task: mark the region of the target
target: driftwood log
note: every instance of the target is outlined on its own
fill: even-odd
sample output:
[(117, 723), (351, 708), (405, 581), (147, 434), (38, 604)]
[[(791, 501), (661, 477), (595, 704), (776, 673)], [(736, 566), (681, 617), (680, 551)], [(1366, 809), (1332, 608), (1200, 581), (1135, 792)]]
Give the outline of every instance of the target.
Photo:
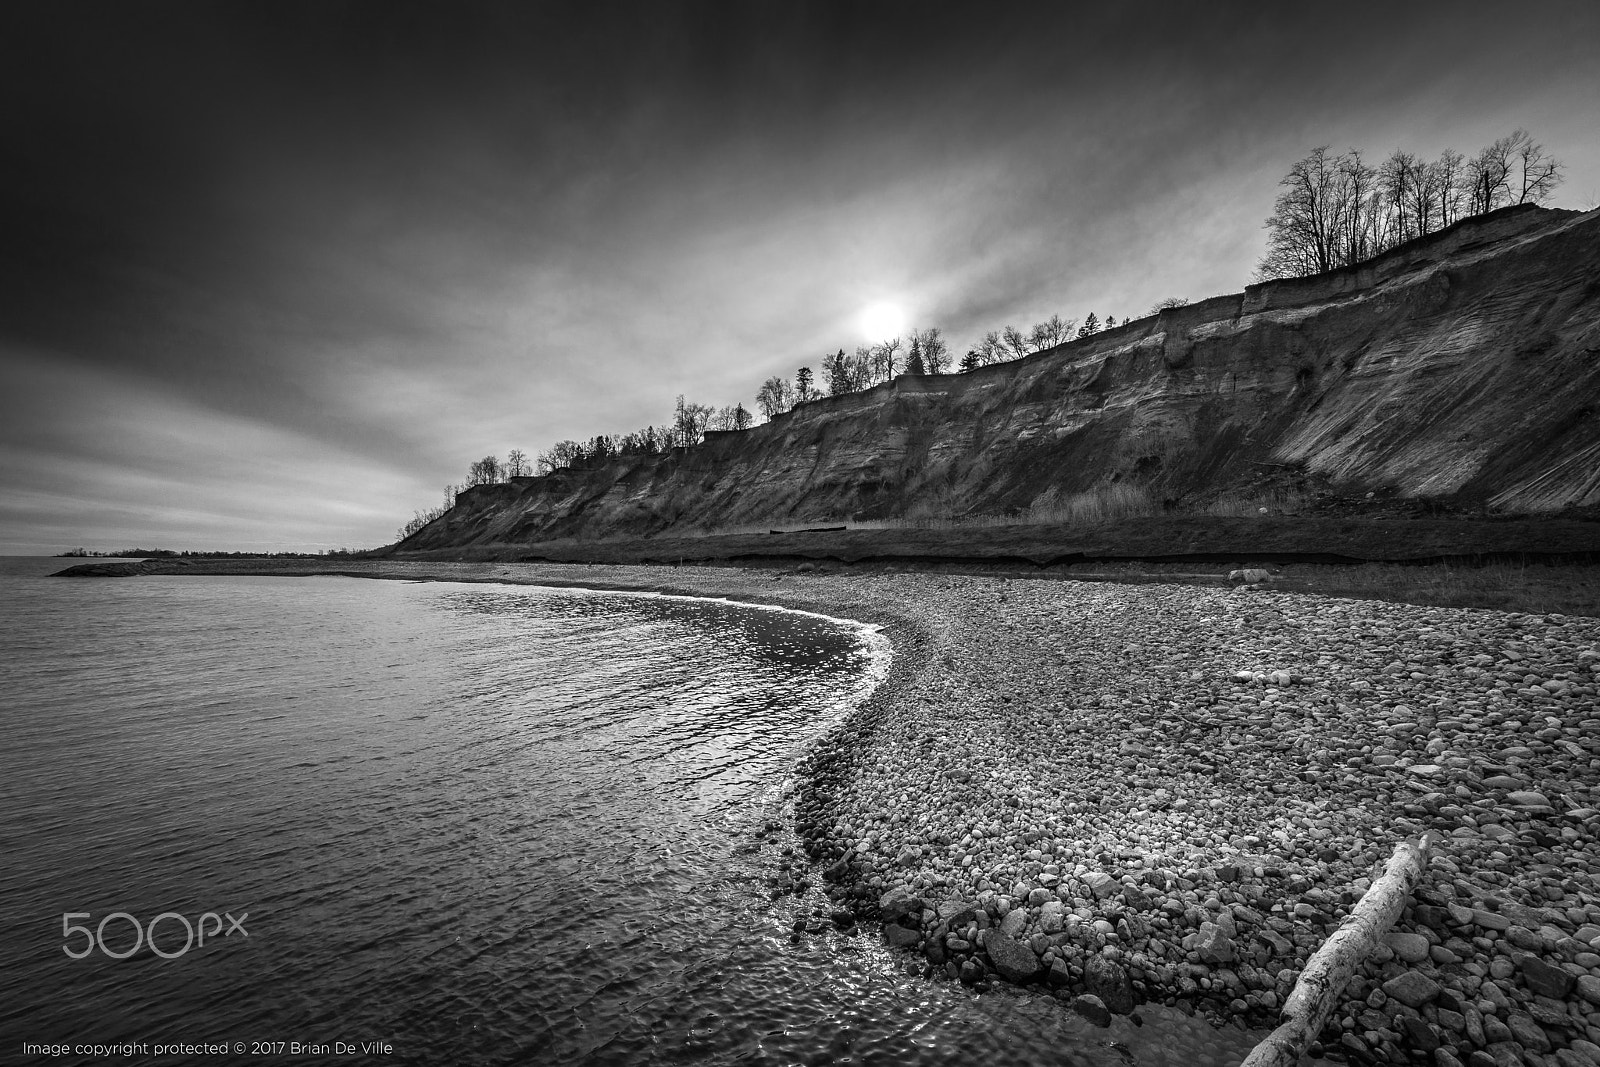
[(1247, 1056), (1240, 1067), (1295, 1067), (1308, 1046), (1317, 1039), (1347, 982), (1383, 938), (1404, 909), (1427, 865), (1432, 845), (1431, 835), (1401, 843), (1395, 850), (1381, 876), (1374, 882), (1341, 925), (1311, 957), (1281, 1010), (1280, 1025)]

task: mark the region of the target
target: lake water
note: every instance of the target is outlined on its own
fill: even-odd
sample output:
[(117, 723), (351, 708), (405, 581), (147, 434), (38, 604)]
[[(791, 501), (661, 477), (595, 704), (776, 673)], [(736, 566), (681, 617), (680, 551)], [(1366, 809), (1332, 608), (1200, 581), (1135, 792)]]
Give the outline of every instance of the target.
[[(818, 616), (709, 601), (510, 586), (323, 578), (152, 577), (96, 580), (44, 579), (72, 560), (0, 560), (0, 923), (0, 1045), (144, 1042), (154, 1062), (308, 1062), (322, 1057), (362, 1063), (690, 1064), (1225, 1063), (1250, 1042), (1155, 1008), (1145, 1028), (1093, 1029), (1045, 997), (971, 992), (916, 976), (873, 935), (826, 930), (791, 942), (791, 927), (823, 898), (771, 900), (768, 881), (792, 838), (785, 806), (793, 761), (818, 732), (869, 694), (885, 671), (887, 643), (868, 628)], [(155, 1044), (222, 1043), (228, 1053), (153, 1056)]]

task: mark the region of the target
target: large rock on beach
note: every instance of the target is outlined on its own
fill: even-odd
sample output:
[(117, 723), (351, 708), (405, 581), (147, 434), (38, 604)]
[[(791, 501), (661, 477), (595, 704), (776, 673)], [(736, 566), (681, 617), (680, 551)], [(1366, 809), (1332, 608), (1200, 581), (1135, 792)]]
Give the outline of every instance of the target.
[(976, 921), (980, 910), (976, 905), (968, 901), (957, 899), (951, 899), (940, 904), (937, 909), (937, 914), (942, 922), (952, 929), (959, 928)]
[(1086, 884), (1094, 898), (1098, 900), (1103, 900), (1119, 889), (1120, 885), (1108, 874), (1098, 871), (1092, 871), (1082, 875), (1082, 881)]
[(1407, 963), (1414, 964), (1422, 963), (1428, 959), (1430, 945), (1426, 937), (1415, 933), (1396, 931), (1386, 935), (1385, 942), (1398, 958)]
[(886, 924), (897, 923), (911, 925), (924, 908), (924, 900), (903, 887), (897, 886), (884, 893), (879, 899), (879, 912), (881, 920)]
[(985, 940), (984, 947), (997, 972), (1008, 981), (1022, 983), (1031, 981), (1040, 975), (1043, 969), (1039, 958), (1031, 948), (998, 929), (990, 929)]
[(1236, 947), (1233, 941), (1217, 923), (1206, 922), (1201, 925), (1195, 944), (1195, 950), (1202, 961), (1216, 966), (1233, 962), (1236, 957)]
[(1521, 955), (1515, 961), (1524, 983), (1536, 994), (1559, 999), (1564, 998), (1571, 992), (1576, 982), (1576, 976), (1533, 955)]
[(1438, 983), (1428, 976), (1416, 971), (1407, 971), (1383, 983), (1382, 988), (1383, 993), (1410, 1008), (1417, 1009), (1438, 997), (1442, 989)]
[(1085, 983), (1089, 991), (1101, 1000), (1111, 1012), (1121, 1015), (1130, 1014), (1136, 1005), (1130, 976), (1120, 964), (1100, 956), (1090, 958), (1085, 967)]

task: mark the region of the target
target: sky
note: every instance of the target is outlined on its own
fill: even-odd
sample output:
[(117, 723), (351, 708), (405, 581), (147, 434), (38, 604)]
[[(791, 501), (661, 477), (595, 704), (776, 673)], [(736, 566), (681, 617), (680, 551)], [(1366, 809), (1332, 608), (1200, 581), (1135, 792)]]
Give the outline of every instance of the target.
[(1600, 3), (1578, 2), (1341, 4), (672, 3), (202, 3), (11, 0), (0, 12), (0, 555), (136, 547), (262, 551), (378, 547), (479, 458), (670, 421), (675, 399), (751, 407), (760, 382), (865, 342), (868, 308), (897, 307), (907, 326), (939, 326), (959, 354), (989, 330), (1061, 316), (1140, 316), (1158, 299), (1235, 293), (1251, 280), (1280, 177), (1312, 148), (1471, 152), (1521, 126), (1566, 165), (1553, 206), (1588, 210), (1600, 202)]

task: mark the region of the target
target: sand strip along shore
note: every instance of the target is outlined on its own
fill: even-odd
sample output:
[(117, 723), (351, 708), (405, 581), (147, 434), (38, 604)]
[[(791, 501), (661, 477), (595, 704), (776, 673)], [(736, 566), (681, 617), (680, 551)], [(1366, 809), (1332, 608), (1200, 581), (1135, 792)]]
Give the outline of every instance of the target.
[[(1321, 1052), (1353, 1062), (1600, 1065), (1600, 619), (1420, 607), (1262, 591), (899, 574), (846, 576), (746, 570), (545, 565), (340, 563), (341, 573), (650, 589), (784, 604), (883, 624), (896, 649), (890, 680), (806, 757), (796, 819), (815, 868), (775, 875), (778, 888), (822, 877), (836, 915), (882, 920), (886, 937), (935, 979), (1039, 984), (1091, 1017), (1159, 1000), (1270, 1028), (1301, 967), (1356, 902), (1401, 839), (1432, 831), (1441, 836), (1422, 882), (1385, 943), (1351, 981), (1322, 1036)], [(199, 564), (187, 573), (309, 573), (326, 567)]]

